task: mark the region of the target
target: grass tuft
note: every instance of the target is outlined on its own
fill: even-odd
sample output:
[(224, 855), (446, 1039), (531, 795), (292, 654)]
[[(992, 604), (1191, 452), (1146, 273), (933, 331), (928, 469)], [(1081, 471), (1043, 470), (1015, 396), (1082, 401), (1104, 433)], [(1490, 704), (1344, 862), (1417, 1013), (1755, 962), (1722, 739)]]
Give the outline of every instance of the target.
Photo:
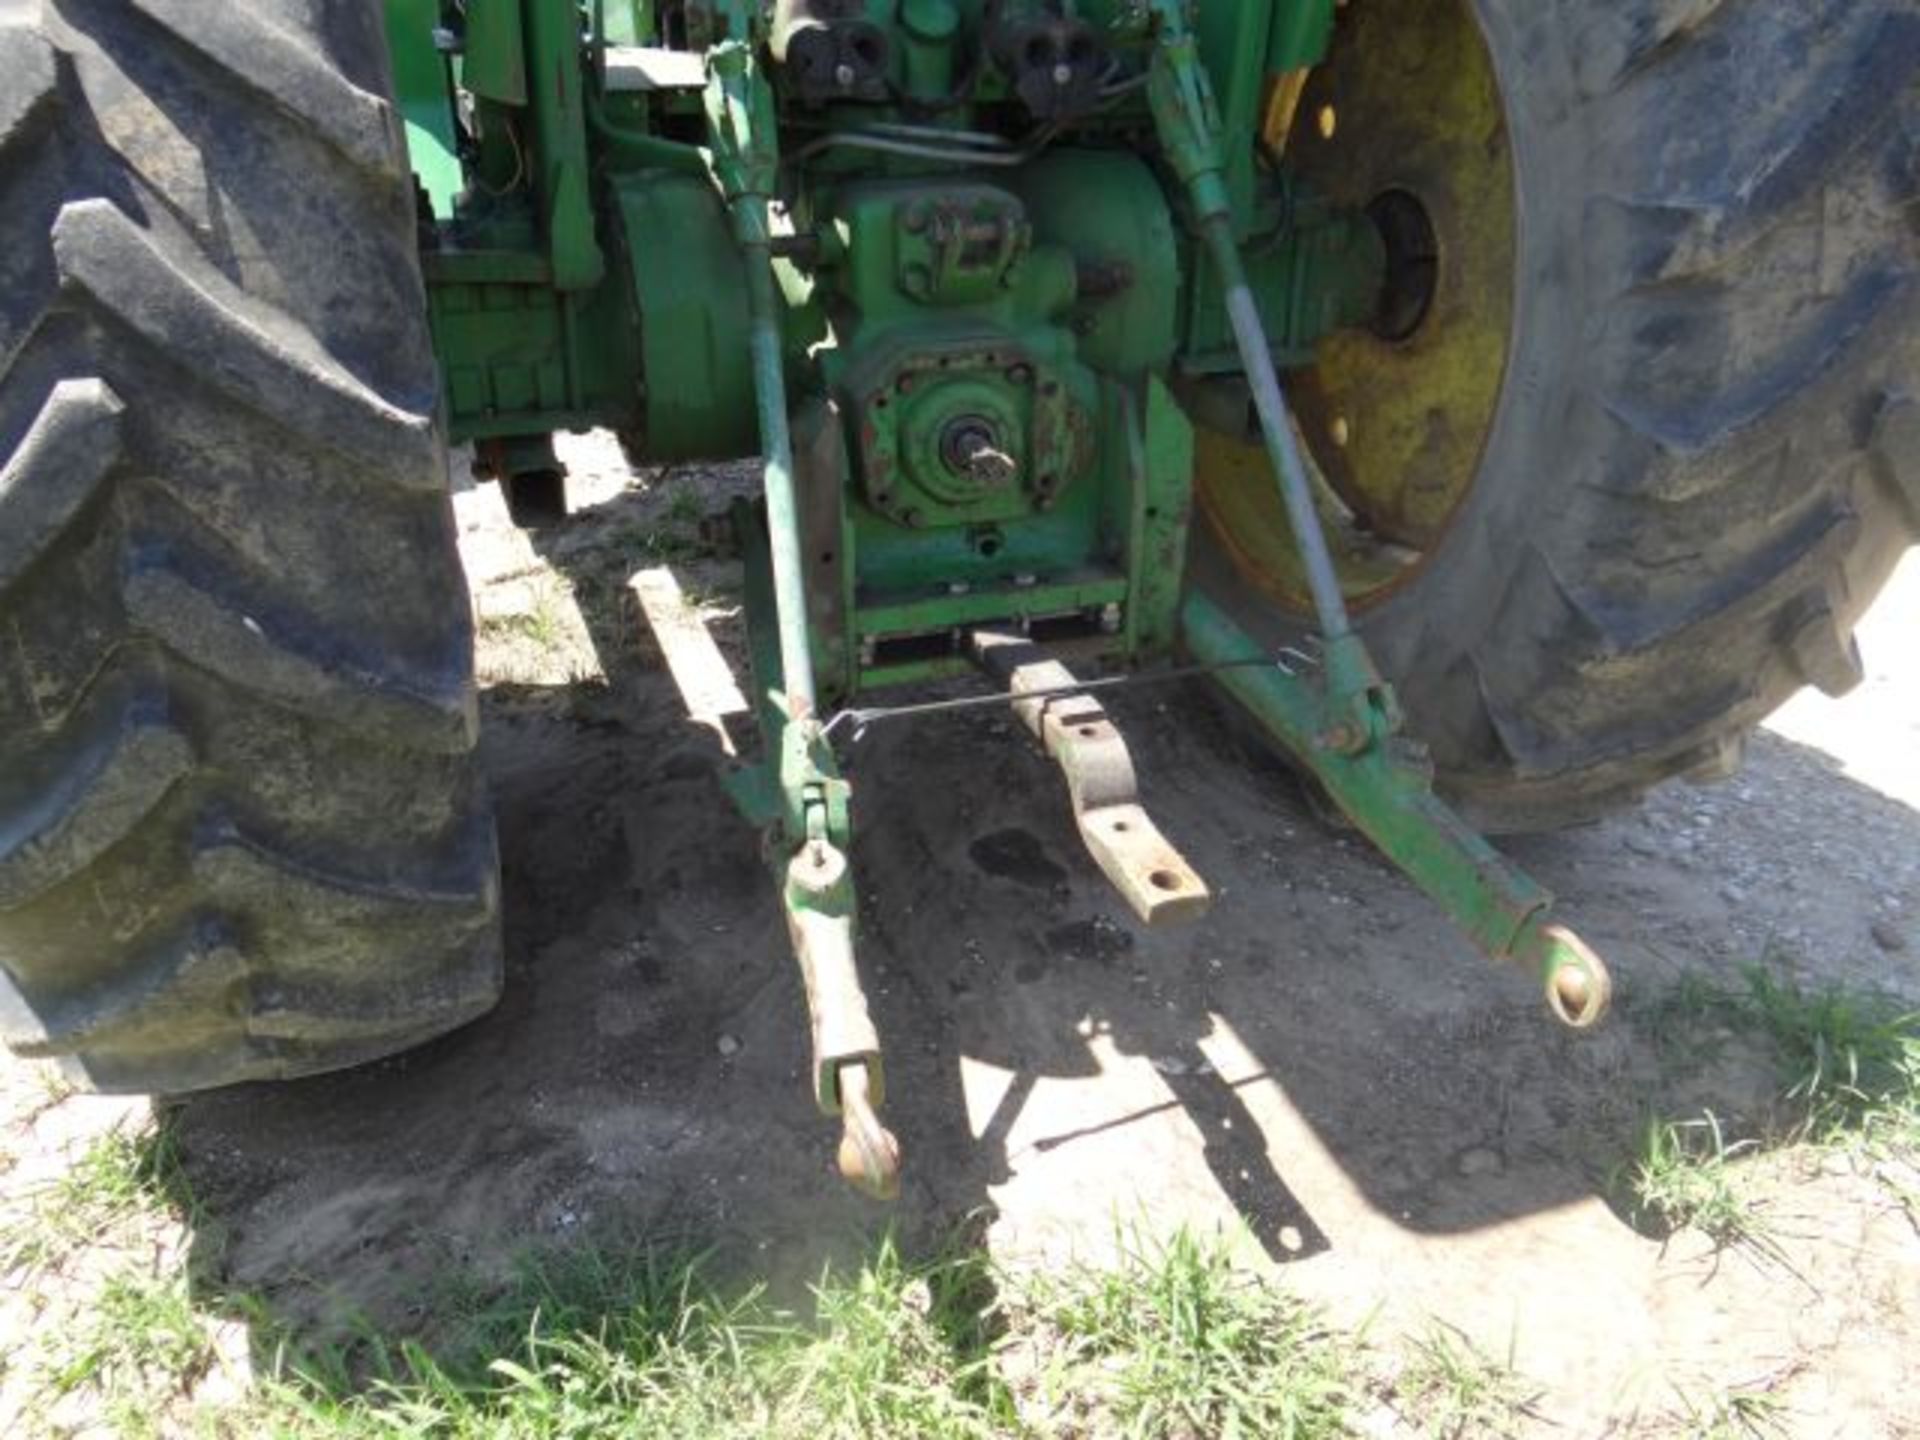
[(697, 487), (689, 483), (674, 485), (666, 509), (666, 518), (672, 523), (690, 526), (698, 525), (705, 513), (703, 499)]
[(1439, 1440), (1460, 1440), (1473, 1436), (1508, 1436), (1531, 1411), (1540, 1394), (1517, 1373), (1511, 1351), (1503, 1363), (1487, 1356), (1459, 1329), (1436, 1320), (1421, 1337), (1410, 1342), (1408, 1358), (1396, 1379), (1394, 1389), (1399, 1406), (1420, 1418), (1424, 1433)]
[(1779, 979), (1757, 966), (1748, 972), (1747, 1011), (1771, 1042), (1780, 1061), (1788, 1099), (1800, 1109), (1807, 1136), (1821, 1143), (1839, 1143), (1852, 1137), (1909, 1150), (1920, 1148), (1920, 1011), (1886, 995), (1853, 992), (1834, 985), (1810, 994), (1793, 981)]
[(1306, 1437), (1344, 1433), (1354, 1399), (1355, 1342), (1328, 1329), (1311, 1306), (1236, 1266), (1231, 1245), (1180, 1231), (1162, 1245), (1125, 1241), (1122, 1262), (1116, 1269), (1075, 1268), (1062, 1277), (1039, 1277), (1029, 1284), (1038, 1319), (1060, 1342), (1046, 1379), (1050, 1409), (1075, 1408), (1088, 1433), (1136, 1436)]
[(1875, 1166), (1874, 1174), (1897, 1202), (1914, 1209), (1901, 1176), (1920, 1156), (1920, 1011), (1892, 996), (1831, 985), (1811, 993), (1763, 964), (1748, 968), (1740, 989), (1692, 977), (1639, 1008), (1638, 1022), (1664, 1052), (1685, 1046), (1694, 1062), (1704, 1058), (1698, 1036), (1740, 1032), (1764, 1042), (1777, 1074), (1776, 1107), (1757, 1135), (1729, 1143), (1718, 1118), (1710, 1112), (1690, 1121), (1653, 1118), (1643, 1127), (1635, 1155), (1616, 1177), (1633, 1224), (1663, 1237), (1691, 1227), (1723, 1246), (1744, 1242), (1773, 1250), (1759, 1223), (1759, 1207), (1740, 1184), (1733, 1160), (1750, 1151), (1807, 1143), (1832, 1150), (1859, 1150), (1892, 1163)]
[(1739, 1184), (1731, 1162), (1754, 1144), (1750, 1139), (1728, 1144), (1717, 1117), (1706, 1111), (1699, 1120), (1677, 1121), (1654, 1118), (1643, 1129), (1639, 1149), (1628, 1170), (1626, 1184), (1632, 1223), (1663, 1238), (1687, 1229), (1698, 1231), (1720, 1246), (1759, 1241), (1763, 1236), (1756, 1206)]
[(96, 1136), (58, 1179), (40, 1189), (24, 1193), (0, 1230), (0, 1274), (19, 1275), (59, 1261), (82, 1247), (102, 1243), (118, 1228), (147, 1211), (170, 1210), (186, 1214), (189, 1201), (180, 1168), (176, 1141), (170, 1129), (163, 1125), (130, 1133), (119, 1127)]
[(1763, 1388), (1737, 1387), (1702, 1398), (1690, 1396), (1676, 1388), (1680, 1431), (1691, 1440), (1779, 1440), (1790, 1433), (1788, 1407), (1780, 1397)]
[(652, 1436), (922, 1436), (962, 1440), (999, 1434), (1012, 1408), (990, 1373), (982, 1257), (956, 1257), (910, 1265), (890, 1241), (855, 1272), (825, 1276), (813, 1290), (815, 1315), (808, 1321), (772, 1306), (758, 1287), (730, 1297), (709, 1282), (705, 1257), (583, 1250), (528, 1260), (498, 1293), (474, 1298), (454, 1341), (433, 1351), (416, 1341), (373, 1355), (374, 1377), (356, 1384), (352, 1365), (336, 1354), (293, 1363), (263, 1391), (259, 1416), (263, 1429), (344, 1437), (421, 1433), (464, 1440), (628, 1434)]
[(184, 1278), (126, 1271), (108, 1277), (93, 1304), (70, 1335), (57, 1364), (41, 1378), (46, 1393), (57, 1398), (85, 1388), (95, 1392), (109, 1407), (135, 1412), (146, 1395), (188, 1392), (214, 1363), (215, 1351), (207, 1326), (194, 1306)]

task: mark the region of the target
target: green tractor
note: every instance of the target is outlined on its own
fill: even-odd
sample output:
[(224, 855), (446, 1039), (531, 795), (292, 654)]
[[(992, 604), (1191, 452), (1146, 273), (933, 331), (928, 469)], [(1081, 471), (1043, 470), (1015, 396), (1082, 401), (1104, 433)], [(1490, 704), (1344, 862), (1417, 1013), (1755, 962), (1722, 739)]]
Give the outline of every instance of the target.
[[(816, 1098), (843, 1121), (842, 1170), (884, 1195), (900, 1161), (881, 1119), (881, 1050), (859, 984), (845, 747), (860, 727), (976, 700), (1010, 705), (1059, 763), (1088, 850), (1143, 922), (1175, 922), (1208, 904), (1208, 887), (1152, 824), (1101, 689), (1185, 675), (1212, 686), (1492, 957), (1529, 967), (1561, 1022), (1592, 1024), (1610, 991), (1604, 963), (1549, 916), (1551, 899), (1480, 836), (1590, 819), (1668, 778), (1727, 775), (1748, 729), (1803, 682), (1838, 694), (1861, 673), (1850, 630), (1920, 525), (1920, 9), (1909, 0), (736, 0), (732, 0), (0, 0), (0, 1014), (7, 1043), (101, 1089), (177, 1091), (346, 1066), (414, 1044), (484, 1013), (502, 984), (497, 848), (478, 764), (472, 626), (451, 520), (446, 445), (465, 442), (526, 517), (559, 502), (556, 431), (615, 430), (636, 464), (761, 456), (762, 493), (731, 516), (745, 565), (760, 751), (727, 784), (767, 836), (811, 1010)], [(980, 695), (911, 704), (899, 688), (970, 672)]]

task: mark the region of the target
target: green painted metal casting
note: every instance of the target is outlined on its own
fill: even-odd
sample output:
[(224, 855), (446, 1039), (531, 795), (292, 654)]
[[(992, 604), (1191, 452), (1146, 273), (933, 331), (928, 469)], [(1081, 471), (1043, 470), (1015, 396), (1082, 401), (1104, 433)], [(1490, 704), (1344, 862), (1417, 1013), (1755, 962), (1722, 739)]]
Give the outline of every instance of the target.
[[(1052, 5), (966, 1), (774, 6), (763, 34), (757, 6), (552, 0), (389, 0), (388, 20), (399, 93), (431, 219), (424, 258), (451, 432), (458, 439), (510, 439), (599, 426), (618, 430), (637, 459), (742, 458), (759, 450), (746, 270), (723, 196), (747, 163), (770, 196), (783, 388), (798, 415), (818, 406), (845, 434), (795, 461), (840, 503), (799, 508), (823, 555), (807, 574), (822, 683), (831, 696), (966, 665), (944, 636), (982, 618), (1059, 625), (1109, 637), (1114, 655), (1147, 660), (1172, 643), (1171, 605), (1148, 590), (1177, 580), (1187, 498), (1141, 451), (1186, 453), (1181, 410), (1143, 388), (1150, 376), (1208, 377), (1233, 368), (1219, 288), (1190, 228), (1178, 163), (1155, 160), (1146, 79), (1154, 35), (1136, 4), (1083, 4), (1063, 23)], [(1279, 364), (1306, 362), (1318, 334), (1368, 317), (1385, 260), (1365, 217), (1329, 214), (1280, 172), (1254, 165), (1251, 134), (1274, 74), (1312, 61), (1324, 40), (1332, 0), (1277, 0), (1273, 5), (1202, 4), (1193, 47), (1210, 65), (1223, 123), (1247, 139), (1224, 178)], [(714, 47), (756, 41), (770, 47), (760, 114), (731, 113), (705, 82)], [(785, 157), (777, 171), (724, 143), (728, 127)], [(822, 96), (844, 66), (855, 71), (842, 95)]]

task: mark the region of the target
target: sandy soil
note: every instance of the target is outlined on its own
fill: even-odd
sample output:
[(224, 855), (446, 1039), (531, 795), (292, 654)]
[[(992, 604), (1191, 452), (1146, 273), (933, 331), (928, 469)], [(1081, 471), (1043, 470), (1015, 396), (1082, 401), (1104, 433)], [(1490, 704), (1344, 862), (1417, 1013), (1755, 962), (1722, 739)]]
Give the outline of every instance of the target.
[(638, 1228), (713, 1242), (793, 1285), (889, 1225), (933, 1237), (976, 1215), (996, 1253), (1023, 1261), (1101, 1254), (1120, 1225), (1247, 1224), (1290, 1284), (1386, 1334), (1443, 1319), (1514, 1362), (1541, 1390), (1539, 1425), (1559, 1435), (1641, 1433), (1674, 1411), (1674, 1392), (1771, 1385), (1803, 1434), (1920, 1433), (1920, 1233), (1877, 1185), (1845, 1166), (1762, 1159), (1755, 1172), (1787, 1256), (1644, 1238), (1609, 1206), (1609, 1181), (1647, 1110), (1755, 1124), (1770, 1078), (1736, 1043), (1706, 1064), (1699, 1048), (1729, 1038), (1710, 1016), (1679, 1058), (1659, 1041), (1661, 998), (1683, 974), (1730, 977), (1763, 955), (1785, 972), (1920, 993), (1920, 565), (1909, 563), (1862, 633), (1869, 680), (1845, 702), (1799, 699), (1754, 740), (1745, 772), (1713, 790), (1668, 789), (1637, 814), (1508, 848), (1562, 897), (1564, 915), (1613, 962), (1620, 1013), (1597, 1034), (1574, 1038), (1551, 1027), (1529, 981), (1487, 965), (1363, 845), (1316, 824), (1285, 773), (1247, 754), (1201, 692), (1148, 689), (1110, 706), (1134, 745), (1148, 807), (1218, 894), (1207, 919), (1162, 933), (1139, 929), (1079, 848), (1055, 773), (1005, 715), (986, 712), (872, 729), (854, 753), (866, 971), (889, 1059), (890, 1117), (909, 1159), (903, 1198), (887, 1209), (850, 1195), (830, 1172), (832, 1131), (806, 1096), (803, 1002), (758, 839), (721, 797), (711, 734), (689, 722), (624, 594), (635, 568), (668, 563), (728, 646), (738, 647), (737, 573), (694, 543), (694, 516), (741, 482), (722, 472), (632, 478), (607, 444), (573, 442), (575, 519), (530, 537), (510, 526), (496, 490), (461, 480), (458, 502), (482, 626), (487, 758), (497, 784), (509, 919), (509, 993), (495, 1015), (421, 1052), (356, 1073), (187, 1100), (176, 1121), (224, 1283), (264, 1294), (281, 1318), (319, 1331), (360, 1310), (399, 1330), (420, 1327), (419, 1278), (457, 1256), (485, 1260), (522, 1241)]

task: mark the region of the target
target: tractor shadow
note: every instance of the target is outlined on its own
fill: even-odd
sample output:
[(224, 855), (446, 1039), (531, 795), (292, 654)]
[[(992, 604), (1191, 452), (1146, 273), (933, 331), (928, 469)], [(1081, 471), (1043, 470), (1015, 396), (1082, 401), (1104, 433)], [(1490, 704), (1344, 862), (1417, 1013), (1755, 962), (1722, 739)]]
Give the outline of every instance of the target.
[[(1200, 689), (1124, 694), (1111, 708), (1133, 745), (1148, 810), (1217, 892), (1209, 915), (1174, 931), (1140, 928), (1080, 848), (1057, 773), (1002, 712), (876, 725), (851, 750), (864, 971), (888, 1062), (888, 1117), (908, 1157), (901, 1200), (882, 1208), (849, 1193), (832, 1171), (835, 1126), (809, 1100), (805, 1005), (760, 839), (729, 806), (714, 731), (692, 724), (640, 628), (624, 577), (663, 562), (710, 603), (723, 653), (741, 655), (727, 565), (665, 522), (660, 488), (616, 493), (531, 543), (570, 588), (593, 653), (566, 683), (495, 682), (483, 697), (484, 748), (499, 811), (507, 933), (507, 992), (493, 1014), (416, 1052), (348, 1074), (192, 1096), (166, 1118), (196, 1215), (194, 1280), (201, 1295), (244, 1307), (260, 1350), (322, 1348), (349, 1334), (432, 1340), (450, 1283), (504, 1286), (513, 1255), (641, 1243), (715, 1252), (719, 1266), (798, 1304), (824, 1267), (856, 1264), (889, 1231), (911, 1252), (950, 1248), (956, 1235), (1001, 1254), (1099, 1253), (1120, 1225), (1244, 1223), (1277, 1264), (1308, 1260), (1379, 1224), (1444, 1240), (1608, 1194), (1646, 1116), (1713, 1109), (1734, 1127), (1762, 1125), (1773, 1076), (1737, 1046), (1707, 1063), (1688, 1037), (1718, 1022), (1665, 1001), (1684, 975), (1731, 977), (1795, 928), (1811, 936), (1881, 883), (1920, 912), (1920, 882), (1848, 863), (1821, 870), (1793, 847), (1805, 816), (1864, 855), (1920, 856), (1920, 814), (1843, 775), (1824, 754), (1762, 734), (1738, 799), (1714, 803), (1720, 849), (1699, 842), (1693, 791), (1655, 800), (1652, 812), (1509, 847), (1563, 898), (1567, 916), (1614, 962), (1617, 1018), (1592, 1036), (1554, 1029), (1527, 980), (1480, 961), (1427, 903), (1358, 841), (1322, 827), (1283, 768), (1249, 751)], [(1752, 870), (1744, 906), (1718, 899), (1717, 882)], [(1694, 838), (1686, 858), (1659, 848), (1680, 832)]]

